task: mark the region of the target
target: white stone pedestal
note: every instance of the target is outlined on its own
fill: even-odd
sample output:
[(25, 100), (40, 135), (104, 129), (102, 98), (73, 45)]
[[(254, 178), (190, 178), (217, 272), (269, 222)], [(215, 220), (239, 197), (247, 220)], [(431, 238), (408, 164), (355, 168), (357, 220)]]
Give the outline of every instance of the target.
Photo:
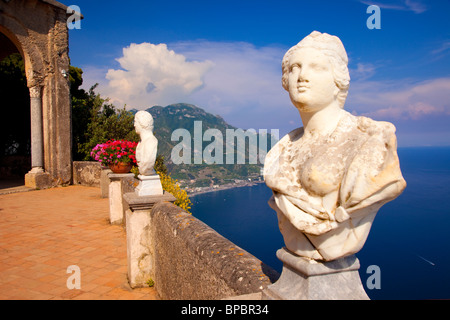
[(163, 189), (161, 183), (160, 178), (158, 174), (154, 174), (154, 175), (147, 176), (141, 175), (138, 176), (139, 184), (136, 188), (135, 191), (138, 196), (164, 195), (163, 194)]
[(147, 282), (150, 278), (154, 278), (154, 258), (153, 246), (150, 241), (151, 223), (151, 210), (155, 204), (161, 201), (166, 201), (174, 203), (175, 199), (172, 194), (166, 192), (162, 195), (152, 196), (138, 196), (135, 192), (125, 193), (123, 198), (128, 209), (126, 211), (126, 223), (128, 279), (129, 283), (132, 288), (141, 287), (145, 287)]
[(109, 173), (108, 178), (110, 179), (109, 188), (109, 194), (110, 216), (110, 224), (121, 224), (124, 219), (124, 212), (125, 210), (122, 197), (123, 195), (123, 179), (130, 179), (134, 177), (134, 173), (121, 174)]
[(110, 181), (109, 174), (113, 173), (112, 172), (109, 168), (102, 168), (101, 174), (100, 181), (101, 194), (102, 198), (108, 198), (109, 196), (109, 187)]
[(360, 266), (359, 261), (354, 255), (328, 262), (320, 262), (297, 256), (284, 248), (277, 251), (277, 256), (283, 263), (283, 269), (280, 277), (277, 282), (265, 289), (262, 294), (262, 300), (367, 300), (369, 299), (362, 285), (358, 270)]
[(152, 244), (150, 242), (150, 238), (148, 234), (151, 219), (150, 214), (151, 210), (139, 210), (133, 211), (129, 208), (126, 212), (126, 223), (127, 245), (127, 266), (128, 280), (131, 288), (144, 287), (149, 279), (154, 277)]

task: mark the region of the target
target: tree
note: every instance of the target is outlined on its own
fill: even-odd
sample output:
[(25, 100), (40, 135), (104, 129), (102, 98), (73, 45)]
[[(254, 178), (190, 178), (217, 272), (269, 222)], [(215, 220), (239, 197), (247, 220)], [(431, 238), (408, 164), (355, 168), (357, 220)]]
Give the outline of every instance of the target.
[(86, 143), (87, 138), (86, 134), (88, 126), (91, 120), (91, 110), (94, 102), (85, 90), (80, 88), (83, 82), (82, 75), (83, 71), (79, 68), (71, 66), (70, 65), (69, 70), (70, 89), (72, 108), (72, 151), (74, 160), (82, 160), (85, 158), (85, 154), (80, 149), (81, 146)]
[(154, 168), (156, 172), (163, 173), (163, 174), (167, 174), (167, 168), (164, 162), (164, 156), (160, 155), (157, 155), (155, 162)]
[(118, 109), (106, 99), (102, 98), (95, 90), (98, 84), (91, 87), (88, 92), (80, 88), (83, 82), (82, 77), (82, 70), (71, 66), (69, 70), (69, 78), (71, 83), (72, 111), (73, 156), (74, 160), (91, 160), (90, 153), (93, 148), (99, 143), (103, 143), (109, 140), (116, 140), (123, 139), (136, 142), (140, 140), (134, 129), (134, 115), (123, 107), (122, 109)]
[(20, 53), (14, 53), (3, 59), (0, 63), (0, 88), (2, 88), (2, 99), (1, 103), (2, 109), (2, 113), (0, 125), (0, 142), (1, 156), (17, 155), (22, 156), (30, 156), (31, 152), (30, 108), (30, 100), (29, 91), (25, 74), (24, 62)]

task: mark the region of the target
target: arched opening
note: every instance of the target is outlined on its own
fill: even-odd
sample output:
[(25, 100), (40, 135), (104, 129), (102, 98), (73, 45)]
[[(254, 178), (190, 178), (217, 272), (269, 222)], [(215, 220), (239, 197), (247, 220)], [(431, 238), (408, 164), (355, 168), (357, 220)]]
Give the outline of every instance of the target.
[(0, 32), (0, 108), (1, 112), (0, 121), (0, 187), (12, 187), (24, 184), (24, 175), (31, 169), (31, 139), (30, 106), (30, 94), (25, 73), (25, 64), (19, 49), (6, 35)]
[[(40, 189), (71, 183), (72, 177), (71, 118), (70, 88), (66, 73), (69, 68), (67, 14), (67, 7), (55, 1), (28, 0), (30, 1), (0, 1), (0, 32), (2, 36), (0, 43), (1, 56), (19, 51), (25, 61), (25, 70), (29, 99), (28, 108), (19, 111), (17, 106), (5, 106), (3, 100), (1, 104), (2, 112), (7, 108), (14, 108), (12, 121), (7, 123), (10, 131), (13, 126), (16, 132), (24, 132), (30, 130), (31, 142), (31, 165), (22, 167), (26, 173), (22, 178), (27, 188)], [(20, 120), (29, 121), (29, 125), (25, 127), (18, 124)], [(5, 88), (1, 87), (2, 98), (6, 95)]]

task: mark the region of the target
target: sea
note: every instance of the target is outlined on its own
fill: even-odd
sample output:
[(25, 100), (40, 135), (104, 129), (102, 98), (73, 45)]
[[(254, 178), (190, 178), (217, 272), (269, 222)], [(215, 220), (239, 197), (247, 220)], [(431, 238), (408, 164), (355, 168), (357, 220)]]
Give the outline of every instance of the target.
[[(399, 148), (398, 153), (402, 172), (408, 186), (398, 198), (386, 204), (379, 210), (363, 249), (356, 254), (361, 266), (359, 270), (361, 281), (370, 300), (411, 300), (450, 299), (450, 147), (419, 147), (417, 148)], [(193, 215), (207, 224), (219, 233), (281, 273), (282, 263), (276, 258), (276, 251), (284, 246), (283, 238), (279, 231), (276, 213), (266, 204), (273, 192), (263, 183), (248, 187), (242, 187), (202, 194), (191, 197), (193, 203), (191, 211)]]

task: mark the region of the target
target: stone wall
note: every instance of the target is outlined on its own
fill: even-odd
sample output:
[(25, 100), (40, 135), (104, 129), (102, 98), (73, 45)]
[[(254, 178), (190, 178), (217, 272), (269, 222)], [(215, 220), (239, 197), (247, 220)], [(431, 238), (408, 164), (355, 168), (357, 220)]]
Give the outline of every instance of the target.
[[(14, 44), (24, 59), (27, 83), (30, 93), (31, 127), (31, 166), (34, 170), (30, 171), (25, 178), (26, 185), (34, 188), (68, 184), (72, 181), (71, 118), (71, 109), (69, 81), (67, 74), (69, 67), (68, 35), (66, 6), (56, 1), (44, 0), (17, 0), (15, 1), (0, 1), (0, 32)], [(46, 182), (37, 184), (38, 179)]]
[(94, 161), (73, 161), (73, 184), (78, 185), (91, 186), (96, 187), (100, 187), (100, 184), (102, 172), (102, 168), (100, 162)]
[[(146, 247), (140, 258), (141, 265), (149, 269), (147, 274), (155, 283), (156, 289), (162, 299), (200, 299), (218, 299), (260, 292), (276, 280), (279, 276), (277, 272), (263, 263), (252, 255), (222, 236), (206, 224), (169, 202), (157, 202), (149, 212), (149, 222), (140, 238), (140, 244)], [(136, 214), (129, 210), (126, 215)], [(127, 237), (132, 236), (127, 229)]]

